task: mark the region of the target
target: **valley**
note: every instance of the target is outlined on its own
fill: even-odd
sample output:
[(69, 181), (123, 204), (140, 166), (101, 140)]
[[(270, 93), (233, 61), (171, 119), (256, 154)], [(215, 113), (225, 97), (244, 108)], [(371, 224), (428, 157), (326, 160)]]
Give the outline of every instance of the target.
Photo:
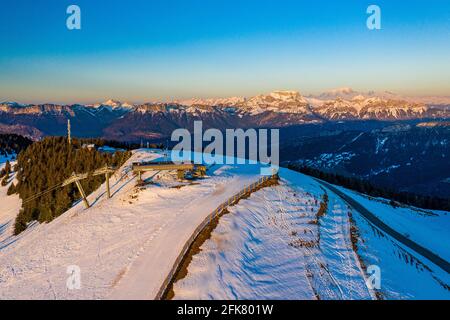
[(345, 176), (363, 179), (381, 187), (388, 188), (402, 192), (408, 192), (441, 197), (447, 197), (450, 193), (450, 185), (445, 180), (450, 174), (450, 151), (449, 147), (450, 139), (450, 125), (431, 126), (421, 123), (417, 125), (404, 123), (400, 125), (387, 124), (384, 128), (364, 131), (358, 130), (334, 131), (327, 135), (304, 136), (281, 139), (280, 151), (282, 163), (313, 168), (326, 172), (339, 174)]

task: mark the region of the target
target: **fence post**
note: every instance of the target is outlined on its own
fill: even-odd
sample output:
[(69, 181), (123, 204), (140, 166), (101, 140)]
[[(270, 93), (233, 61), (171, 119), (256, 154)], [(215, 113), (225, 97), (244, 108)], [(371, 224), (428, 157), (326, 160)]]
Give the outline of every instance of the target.
[(86, 195), (79, 180), (76, 180), (75, 182), (79, 191), (81, 195), (86, 208), (89, 208), (90, 206), (87, 199)]
[(108, 173), (107, 171), (105, 174), (106, 181), (107, 197), (110, 198), (111, 198), (110, 187), (109, 181), (110, 175), (109, 171)]

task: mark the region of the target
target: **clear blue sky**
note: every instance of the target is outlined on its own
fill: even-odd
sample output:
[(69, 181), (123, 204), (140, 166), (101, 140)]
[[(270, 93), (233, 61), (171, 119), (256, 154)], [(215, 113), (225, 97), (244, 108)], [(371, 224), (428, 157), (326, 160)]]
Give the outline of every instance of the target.
[[(89, 103), (111, 98), (134, 102), (156, 100), (243, 95), (247, 96), (279, 89), (298, 90), (303, 93), (314, 93), (337, 87), (352, 87), (357, 90), (389, 90), (403, 94), (418, 95), (450, 95), (450, 0), (373, 1), (357, 0), (324, 1), (282, 0), (74, 0), (18, 0), (10, 1), (2, 0), (0, 4), (0, 100), (31, 102)], [(371, 4), (380, 5), (382, 12), (382, 31), (371, 31), (366, 28), (366, 9)], [(81, 7), (82, 30), (70, 31), (66, 28), (66, 7), (75, 3)]]

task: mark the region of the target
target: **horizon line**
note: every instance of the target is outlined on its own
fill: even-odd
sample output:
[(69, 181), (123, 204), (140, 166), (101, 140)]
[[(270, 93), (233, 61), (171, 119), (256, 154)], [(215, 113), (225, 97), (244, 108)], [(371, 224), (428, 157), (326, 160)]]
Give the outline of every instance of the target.
[(446, 99), (450, 99), (450, 94), (432, 94), (410, 95), (401, 94), (388, 90), (384, 90), (380, 91), (372, 90), (363, 91), (355, 90), (349, 87), (341, 87), (313, 93), (303, 93), (299, 90), (281, 89), (272, 90), (268, 92), (249, 95), (199, 96), (192, 96), (188, 98), (168, 98), (164, 99), (150, 98), (142, 100), (126, 99), (120, 98), (108, 97), (94, 101), (80, 101), (74, 102), (73, 100), (69, 102), (66, 100), (65, 102), (48, 100), (32, 101), (28, 99), (16, 99), (0, 98), (0, 104), (9, 103), (14, 103), (26, 105), (42, 105), (46, 104), (65, 105), (69, 106), (76, 105), (82, 105), (89, 106), (100, 105), (106, 102), (111, 101), (135, 105), (151, 103), (178, 103), (182, 104), (183, 101), (193, 100), (195, 99), (204, 100), (227, 99), (237, 98), (246, 99), (262, 95), (268, 95), (277, 92), (293, 92), (298, 93), (305, 98), (314, 98), (320, 100), (319, 96), (323, 94), (336, 94), (336, 98), (339, 98), (339, 93), (334, 93), (335, 90), (350, 89), (353, 94), (365, 96), (363, 95), (371, 94), (375, 96), (382, 94), (391, 94), (398, 97), (398, 99), (424, 99), (429, 98)]

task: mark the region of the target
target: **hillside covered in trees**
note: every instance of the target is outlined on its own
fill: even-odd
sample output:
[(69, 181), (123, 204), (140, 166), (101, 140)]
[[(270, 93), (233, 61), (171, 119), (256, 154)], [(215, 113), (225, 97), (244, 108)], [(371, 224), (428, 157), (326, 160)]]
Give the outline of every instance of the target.
[(396, 201), (404, 204), (426, 209), (450, 211), (450, 198), (444, 198), (420, 195), (415, 193), (405, 192), (388, 189), (372, 183), (367, 180), (360, 179), (322, 171), (311, 167), (294, 165), (289, 165), (288, 168), (328, 182), (337, 185), (363, 193), (373, 197), (379, 197), (391, 200), (391, 205), (395, 206), (398, 205)]
[(21, 151), (25, 149), (30, 145), (33, 144), (31, 140), (25, 137), (19, 135), (13, 134), (0, 134), (0, 156), (4, 156), (13, 154), (17, 154)]
[[(60, 184), (74, 172), (79, 173), (89, 172), (108, 165), (115, 167), (122, 165), (131, 155), (130, 151), (117, 152), (113, 154), (100, 152), (95, 149), (83, 148), (84, 140), (73, 139), (72, 144), (68, 144), (67, 139), (63, 137), (50, 137), (34, 143), (19, 154), (15, 168), (17, 172), (17, 185), (12, 184), (8, 193), (18, 193), (23, 202), (22, 209), (16, 218), (15, 227), (15, 235), (27, 228), (28, 223), (35, 220), (42, 222), (48, 222), (59, 216), (71, 206), (80, 196), (76, 188), (73, 184), (45, 193), (40, 197), (27, 202), (28, 198)], [(90, 193), (99, 187), (104, 181), (104, 176), (95, 176), (81, 181), (86, 193)]]

